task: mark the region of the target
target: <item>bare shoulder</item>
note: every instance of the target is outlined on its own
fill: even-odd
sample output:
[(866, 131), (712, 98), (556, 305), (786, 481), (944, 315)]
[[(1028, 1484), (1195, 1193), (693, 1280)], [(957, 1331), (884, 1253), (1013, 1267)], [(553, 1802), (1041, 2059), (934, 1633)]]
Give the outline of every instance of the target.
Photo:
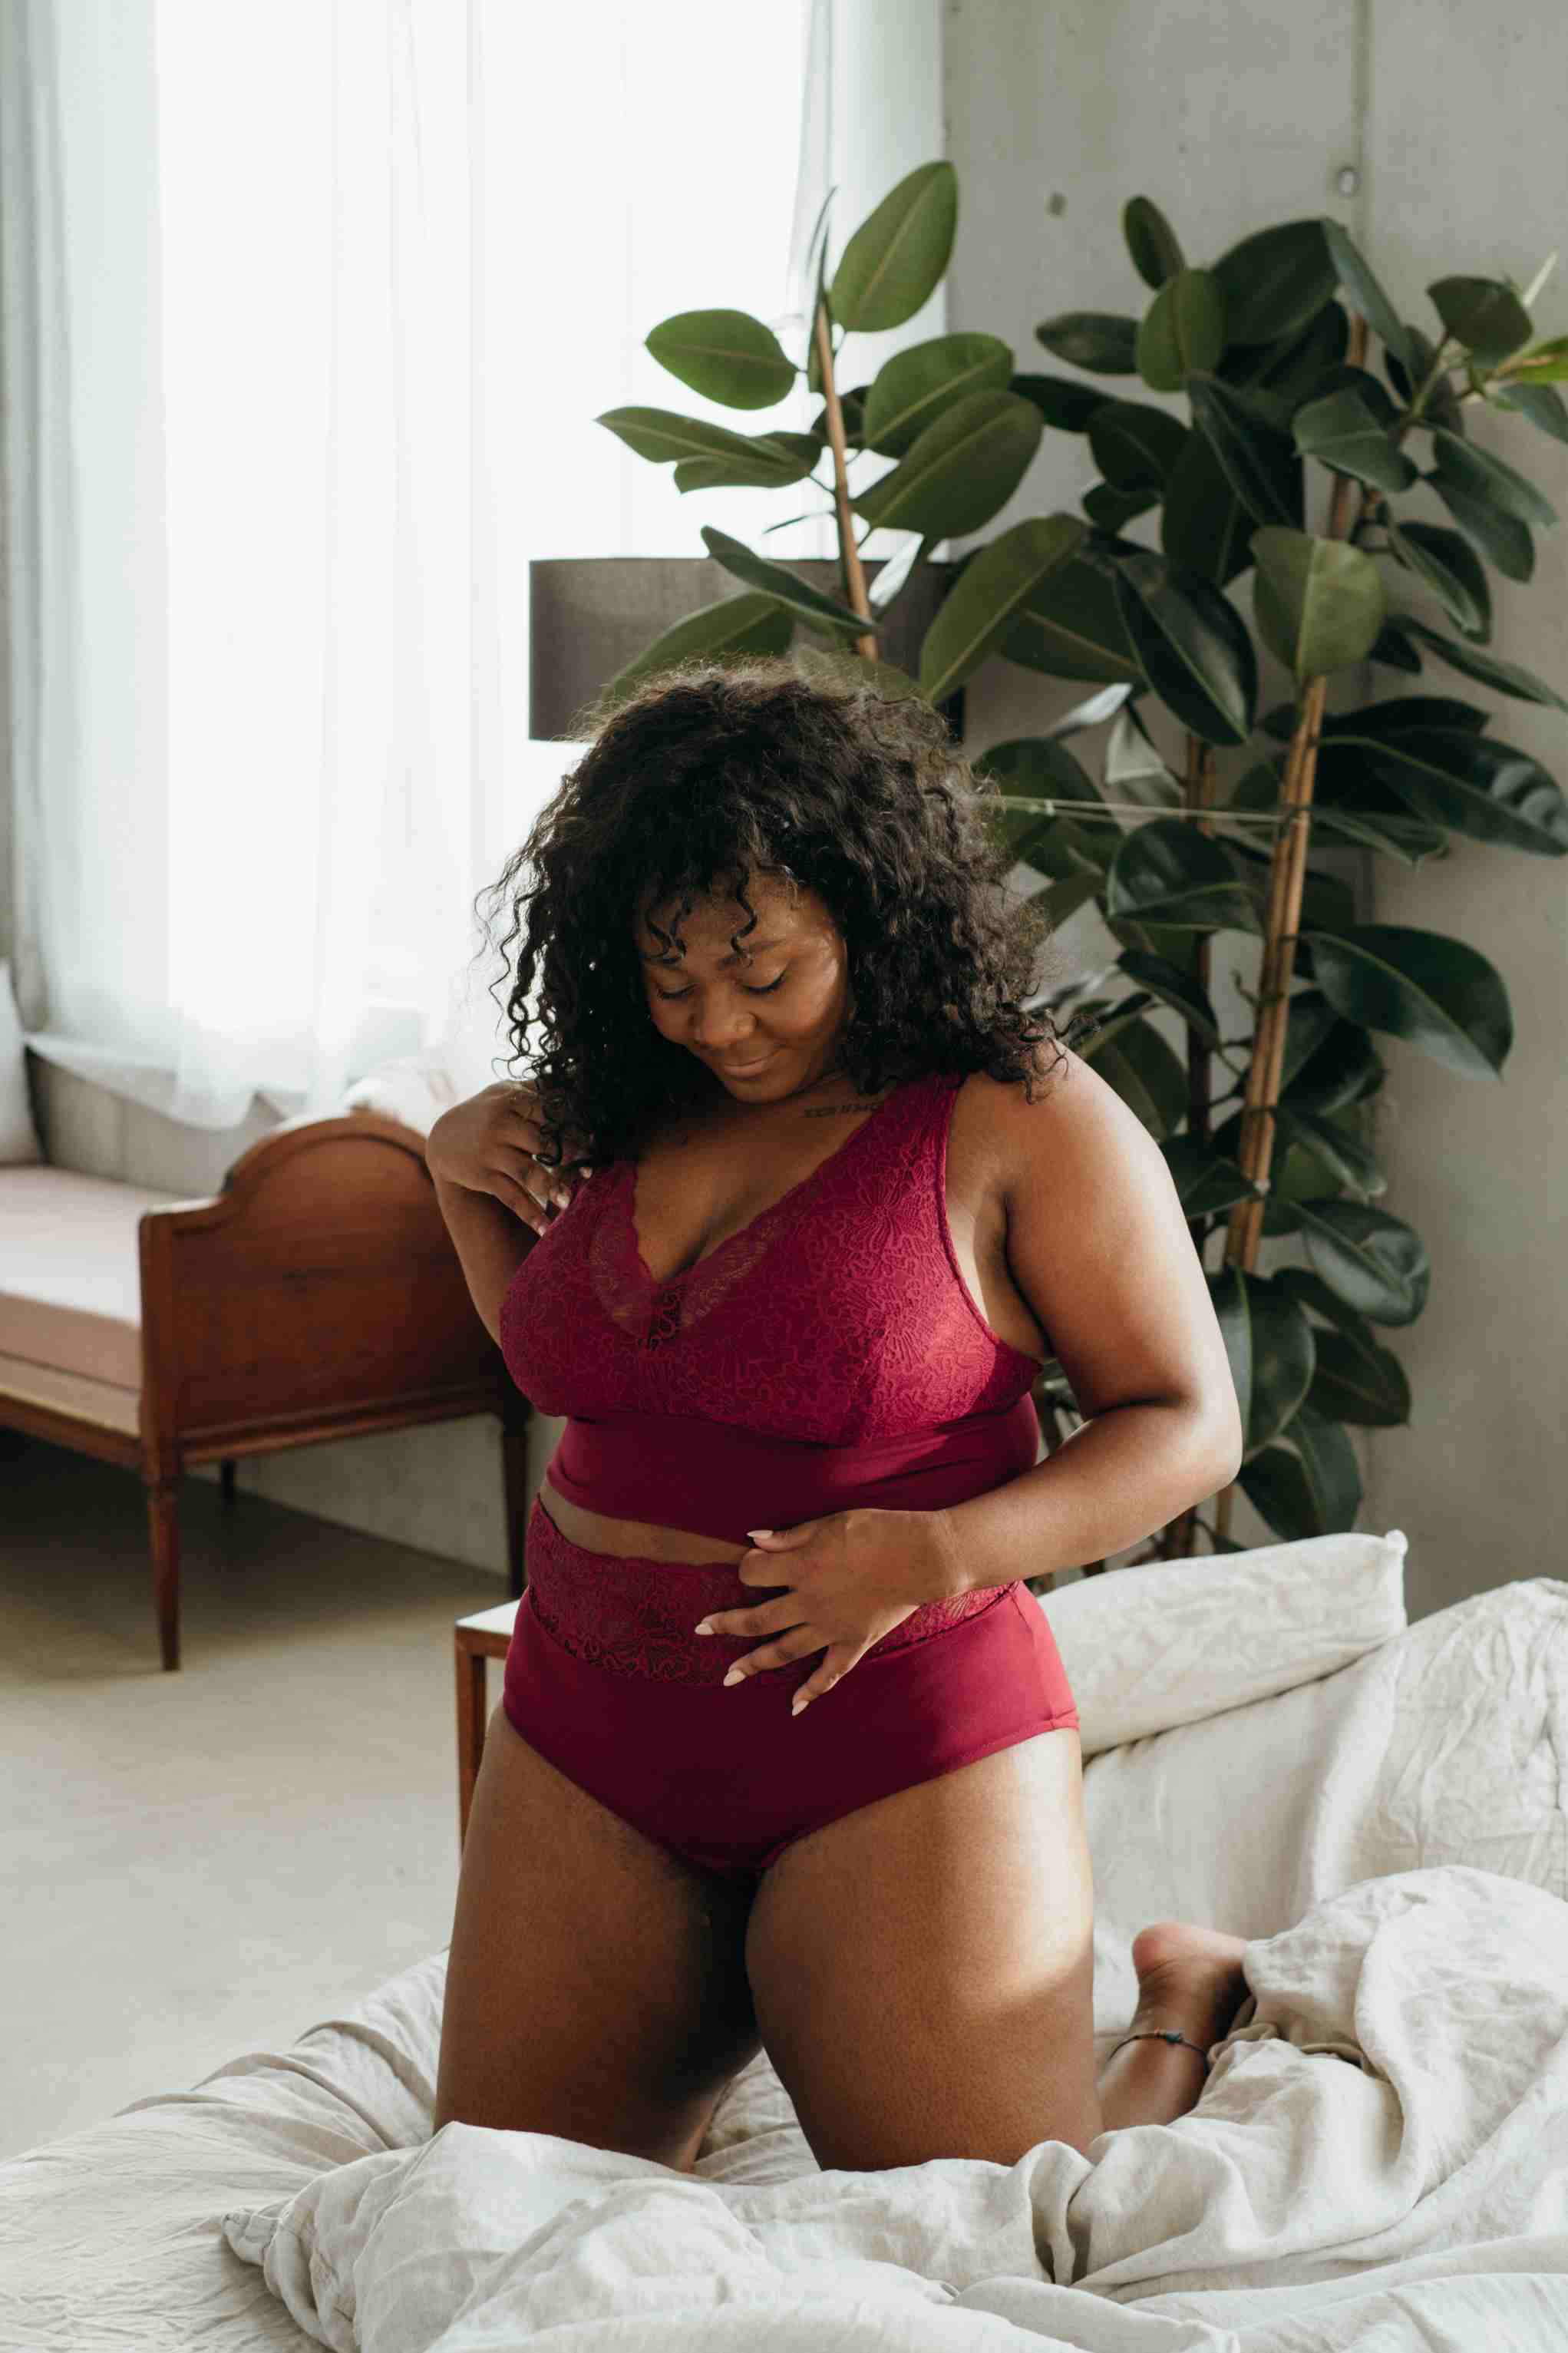
[(1041, 1048), (1026, 1092), (1024, 1081), (999, 1081), (982, 1071), (970, 1075), (963, 1090), (966, 1129), (991, 1164), (996, 1190), (1009, 1205), (1024, 1193), (1037, 1201), (1043, 1185), (1067, 1198), (1104, 1178), (1108, 1161), (1131, 1159), (1163, 1172), (1166, 1165), (1154, 1139), (1118, 1092), (1073, 1050), (1064, 1044)]
[(1068, 1046), (1041, 1048), (1040, 1071), (1026, 1099), (1024, 1084), (974, 1081), (976, 1124), (994, 1159), (995, 1184), (1005, 1211), (1005, 1251), (1013, 1279), (1051, 1342), (1081, 1412), (1088, 1418), (1121, 1403), (1178, 1400), (1194, 1404), (1216, 1432), (1216, 1448), (1234, 1453), (1240, 1434), (1234, 1387), (1206, 1278), (1171, 1169), (1156, 1138), (1108, 1082)]

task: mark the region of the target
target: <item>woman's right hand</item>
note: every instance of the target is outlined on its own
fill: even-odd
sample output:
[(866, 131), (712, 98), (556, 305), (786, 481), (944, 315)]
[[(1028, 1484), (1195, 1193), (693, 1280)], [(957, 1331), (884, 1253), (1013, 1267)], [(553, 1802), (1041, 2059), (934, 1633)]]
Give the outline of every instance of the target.
[(473, 1190), (489, 1193), (539, 1233), (548, 1230), (551, 1210), (570, 1202), (577, 1172), (541, 1167), (534, 1155), (546, 1138), (537, 1113), (537, 1091), (527, 1083), (502, 1080), (454, 1105), (436, 1121), (427, 1134), (426, 1158), (432, 1176)]

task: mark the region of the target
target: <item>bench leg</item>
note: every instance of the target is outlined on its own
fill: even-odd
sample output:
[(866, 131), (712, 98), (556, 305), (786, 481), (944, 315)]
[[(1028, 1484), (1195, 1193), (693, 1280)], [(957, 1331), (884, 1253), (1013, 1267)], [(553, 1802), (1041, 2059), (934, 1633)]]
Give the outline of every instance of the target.
[(234, 1458), (221, 1458), (220, 1462), (220, 1486), (221, 1506), (226, 1514), (235, 1509), (237, 1497), (236, 1476), (236, 1462)]
[(177, 1504), (178, 1480), (149, 1480), (146, 1484), (155, 1606), (164, 1671), (178, 1670), (180, 1636), (179, 1544)]
[(487, 1688), (485, 1653), (456, 1647), (457, 1729), (459, 1819), (459, 1852), (464, 1842), (484, 1744)]

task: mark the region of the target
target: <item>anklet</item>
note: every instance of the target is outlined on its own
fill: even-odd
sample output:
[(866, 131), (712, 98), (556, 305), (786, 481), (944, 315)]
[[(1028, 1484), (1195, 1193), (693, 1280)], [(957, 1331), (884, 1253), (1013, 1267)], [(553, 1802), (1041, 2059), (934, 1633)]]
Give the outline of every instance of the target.
[(1112, 2048), (1111, 2056), (1128, 2040), (1159, 2038), (1173, 2044), (1184, 2043), (1186, 2047), (1193, 2050), (1205, 2058), (1205, 2069), (1210, 2069), (1212, 2065), (1202, 2047), (1193, 2044), (1178, 2032), (1165, 2030), (1145, 2030), (1123, 2038)]

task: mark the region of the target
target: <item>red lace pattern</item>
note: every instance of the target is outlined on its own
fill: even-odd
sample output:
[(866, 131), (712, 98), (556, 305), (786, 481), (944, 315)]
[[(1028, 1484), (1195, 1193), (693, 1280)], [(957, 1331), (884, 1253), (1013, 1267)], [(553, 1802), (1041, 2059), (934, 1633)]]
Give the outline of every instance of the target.
[[(698, 1637), (691, 1630), (707, 1613), (753, 1606), (787, 1588), (743, 1584), (729, 1563), (685, 1563), (595, 1553), (574, 1544), (560, 1531), (537, 1495), (527, 1525), (525, 1547), (529, 1605), (547, 1633), (574, 1655), (610, 1672), (668, 1682), (720, 1683), (731, 1666), (766, 1639), (756, 1635)], [(878, 1658), (929, 1639), (1004, 1601), (1015, 1587), (973, 1588), (957, 1597), (924, 1604), (866, 1651), (864, 1658)], [(819, 1651), (794, 1663), (803, 1678), (820, 1659)]]

